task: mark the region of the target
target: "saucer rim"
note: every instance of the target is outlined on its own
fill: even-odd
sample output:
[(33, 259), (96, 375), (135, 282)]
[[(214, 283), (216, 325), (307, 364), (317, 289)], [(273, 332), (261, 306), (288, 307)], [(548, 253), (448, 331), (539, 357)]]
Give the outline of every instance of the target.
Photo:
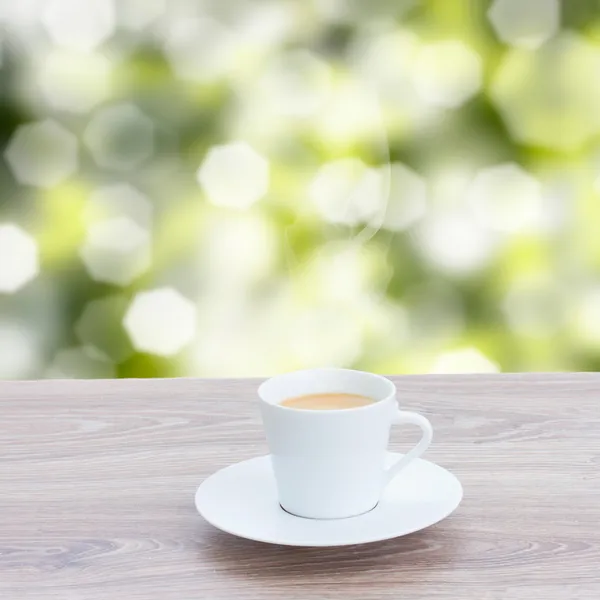
[[(321, 548), (326, 547), (344, 547), (370, 544), (407, 536), (434, 526), (448, 517), (457, 510), (464, 497), (464, 489), (459, 479), (452, 472), (438, 464), (424, 459), (416, 459), (414, 463), (428, 463), (444, 471), (448, 475), (453, 478), (460, 492), (455, 503), (437, 519), (426, 526), (422, 526), (399, 533), (391, 533), (387, 535), (361, 541), (333, 542), (325, 540), (308, 543), (277, 541), (265, 538), (261, 538), (251, 535), (247, 535), (236, 532), (215, 523), (202, 512), (199, 499), (204, 484), (216, 474), (244, 463), (269, 459), (270, 453), (237, 462), (217, 470), (204, 480), (196, 490), (194, 498), (195, 507), (200, 516), (212, 527), (227, 534), (238, 538), (266, 544), (289, 547)], [(376, 510), (377, 506), (372, 510), (357, 516), (347, 518), (353, 520), (362, 518)], [(388, 455), (400, 458), (402, 453), (389, 452)], [(304, 518), (288, 513), (293, 519), (302, 519)]]

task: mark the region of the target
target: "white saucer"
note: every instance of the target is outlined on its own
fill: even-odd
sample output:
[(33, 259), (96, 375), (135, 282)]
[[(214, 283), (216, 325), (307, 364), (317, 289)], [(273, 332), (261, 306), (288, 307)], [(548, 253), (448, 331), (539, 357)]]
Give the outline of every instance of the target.
[[(415, 460), (389, 484), (380, 503), (371, 512), (355, 517), (336, 520), (314, 520), (297, 517), (285, 512), (279, 505), (269, 455), (245, 461), (222, 469), (203, 482), (196, 492), (195, 503), (198, 511), (211, 525), (233, 535), (261, 542), (293, 546), (342, 546), (379, 541), (409, 534), (433, 525), (451, 514), (462, 500), (462, 486), (455, 476), (443, 468), (425, 460)], [(402, 455), (389, 453), (388, 458), (390, 464)]]

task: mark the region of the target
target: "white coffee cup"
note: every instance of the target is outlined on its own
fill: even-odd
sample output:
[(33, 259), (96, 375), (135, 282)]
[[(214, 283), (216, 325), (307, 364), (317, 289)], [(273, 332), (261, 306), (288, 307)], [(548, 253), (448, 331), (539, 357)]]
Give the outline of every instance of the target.
[[(389, 379), (370, 373), (338, 368), (321, 368), (294, 372), (269, 379), (259, 387), (260, 405), (280, 501), (282, 508), (293, 515), (316, 519), (346, 518), (368, 512), (377, 505), (387, 484), (411, 462), (423, 454), (431, 443), (432, 427), (428, 420), (419, 414), (400, 410), (396, 398), (396, 387)], [(358, 394), (373, 399), (373, 403), (355, 408), (335, 410), (310, 410), (281, 406), (281, 402), (290, 398), (311, 394), (333, 392)], [(422, 429), (422, 437), (419, 443), (393, 465), (386, 469), (385, 460), (392, 424), (414, 424)]]

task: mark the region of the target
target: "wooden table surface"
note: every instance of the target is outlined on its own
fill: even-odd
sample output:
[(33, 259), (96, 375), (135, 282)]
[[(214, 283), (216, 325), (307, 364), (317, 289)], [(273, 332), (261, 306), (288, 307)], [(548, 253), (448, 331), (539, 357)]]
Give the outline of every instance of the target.
[(408, 599), (484, 600), (489, 599), (600, 599), (600, 374), (559, 374), (549, 375), (395, 377), (403, 407), (423, 412), (432, 421), (436, 434), (426, 457), (452, 470), (464, 484), (465, 497), (456, 514), (428, 530), (392, 541), (335, 549), (293, 549), (238, 539), (213, 529), (196, 514), (192, 498), (199, 483), (216, 469), (266, 452), (255, 395), (258, 380), (151, 380), (0, 383), (0, 598), (59, 600), (209, 600)]

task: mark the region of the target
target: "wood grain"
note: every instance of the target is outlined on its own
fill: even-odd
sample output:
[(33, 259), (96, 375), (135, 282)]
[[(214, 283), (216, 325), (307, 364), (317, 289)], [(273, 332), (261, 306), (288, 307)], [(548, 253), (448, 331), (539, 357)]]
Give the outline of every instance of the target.
[(34, 382), (0, 384), (0, 599), (95, 600), (282, 599), (355, 599), (550, 600), (600, 598), (600, 374), (539, 375), (395, 377), (402, 406), (428, 415), (437, 433), (427, 457), (454, 471), (464, 484), (465, 498), (459, 510), (447, 520), (421, 533), (381, 543), (336, 549), (295, 549), (259, 544), (231, 537), (210, 527), (196, 513), (192, 501), (196, 486), (216, 469), (266, 452), (255, 399), (256, 380), (181, 380)]

